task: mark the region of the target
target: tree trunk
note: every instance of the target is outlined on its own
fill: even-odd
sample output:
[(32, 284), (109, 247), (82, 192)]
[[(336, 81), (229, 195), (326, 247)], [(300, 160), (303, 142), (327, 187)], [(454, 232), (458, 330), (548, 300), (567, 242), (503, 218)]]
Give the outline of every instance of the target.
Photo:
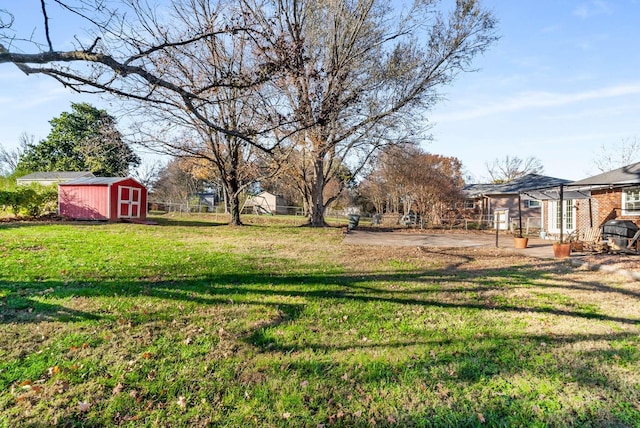
[(230, 226), (242, 226), (243, 224), (241, 220), (240, 213), (240, 203), (239, 196), (240, 192), (239, 190), (240, 186), (237, 177), (228, 177), (226, 184), (226, 192), (228, 196), (229, 208), (230, 215), (231, 215), (229, 223)]
[(232, 226), (241, 226), (244, 224), (241, 222), (240, 211), (240, 206), (238, 194), (237, 193), (230, 197), (230, 213), (231, 215), (229, 225)]
[(312, 186), (312, 203), (310, 215), (310, 226), (315, 227), (325, 227), (326, 225), (324, 218), (325, 211), (324, 200), (324, 190), (325, 184), (324, 167), (324, 163), (322, 159), (316, 159), (314, 166), (314, 178)]

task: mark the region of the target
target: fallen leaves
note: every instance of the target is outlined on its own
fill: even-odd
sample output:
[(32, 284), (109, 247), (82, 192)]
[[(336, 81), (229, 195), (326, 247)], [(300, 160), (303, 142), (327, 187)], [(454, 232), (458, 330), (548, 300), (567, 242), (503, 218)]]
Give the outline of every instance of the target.
[(54, 385), (54, 389), (56, 393), (61, 394), (68, 391), (70, 389), (70, 385), (68, 381), (57, 381)]
[(85, 413), (88, 412), (91, 406), (89, 402), (85, 401), (82, 402), (78, 404), (78, 409), (81, 413)]
[(186, 397), (182, 396), (179, 396), (177, 400), (177, 405), (182, 409), (186, 409), (187, 404)]

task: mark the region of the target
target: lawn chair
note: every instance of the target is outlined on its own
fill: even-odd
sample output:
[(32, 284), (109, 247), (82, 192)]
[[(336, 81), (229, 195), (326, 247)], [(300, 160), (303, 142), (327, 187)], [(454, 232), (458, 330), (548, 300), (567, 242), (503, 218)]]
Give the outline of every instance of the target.
[(581, 242), (583, 249), (590, 251), (600, 251), (604, 248), (601, 242), (601, 229), (598, 227), (589, 227), (579, 230), (577, 238), (577, 242)]

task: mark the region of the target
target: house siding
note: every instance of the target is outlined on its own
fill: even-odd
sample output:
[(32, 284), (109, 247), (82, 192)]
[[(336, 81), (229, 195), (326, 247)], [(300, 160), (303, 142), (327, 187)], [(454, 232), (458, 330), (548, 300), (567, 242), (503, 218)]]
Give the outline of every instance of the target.
[[(517, 194), (516, 196), (511, 195), (507, 197), (491, 197), (490, 202), (490, 214), (493, 214), (497, 210), (509, 209), (509, 218), (518, 218), (518, 213), (519, 211)], [(523, 219), (528, 218), (539, 218), (541, 215), (541, 209), (538, 207), (533, 207), (529, 208), (525, 207), (524, 199), (521, 204), (521, 209), (520, 211)]]
[[(602, 227), (607, 221), (615, 219), (630, 220), (640, 227), (640, 216), (622, 215), (622, 193), (621, 189), (607, 189), (605, 190), (593, 190), (591, 193), (591, 200), (587, 199), (576, 200), (576, 215), (577, 217), (576, 228), (580, 230), (591, 227)], [(545, 215), (543, 219), (543, 229), (549, 230), (548, 218), (549, 202), (543, 201)]]
[(578, 199), (580, 200), (575, 200), (577, 221), (576, 220), (576, 225), (577, 229), (582, 229), (590, 227), (599, 225), (598, 221), (597, 214), (599, 210), (599, 202), (596, 200), (582, 199)]
[(601, 226), (606, 222), (613, 219), (630, 220), (640, 227), (640, 217), (633, 215), (622, 215), (622, 189), (608, 189), (606, 190), (592, 191), (592, 199), (597, 202), (598, 206), (597, 214), (596, 218), (598, 222), (593, 226)]

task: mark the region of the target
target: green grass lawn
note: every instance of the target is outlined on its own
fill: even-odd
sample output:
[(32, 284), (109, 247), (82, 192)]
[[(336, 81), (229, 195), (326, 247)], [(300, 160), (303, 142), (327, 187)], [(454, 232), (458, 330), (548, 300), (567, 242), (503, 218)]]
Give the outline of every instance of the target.
[(211, 222), (207, 217), (159, 218), (160, 225), (0, 223), (0, 426), (293, 426), (640, 426), (640, 285), (613, 275), (576, 270), (559, 261), (530, 259), (497, 250), (449, 250), (343, 246), (341, 228), (313, 229), (261, 220), (243, 228), (231, 228)]

